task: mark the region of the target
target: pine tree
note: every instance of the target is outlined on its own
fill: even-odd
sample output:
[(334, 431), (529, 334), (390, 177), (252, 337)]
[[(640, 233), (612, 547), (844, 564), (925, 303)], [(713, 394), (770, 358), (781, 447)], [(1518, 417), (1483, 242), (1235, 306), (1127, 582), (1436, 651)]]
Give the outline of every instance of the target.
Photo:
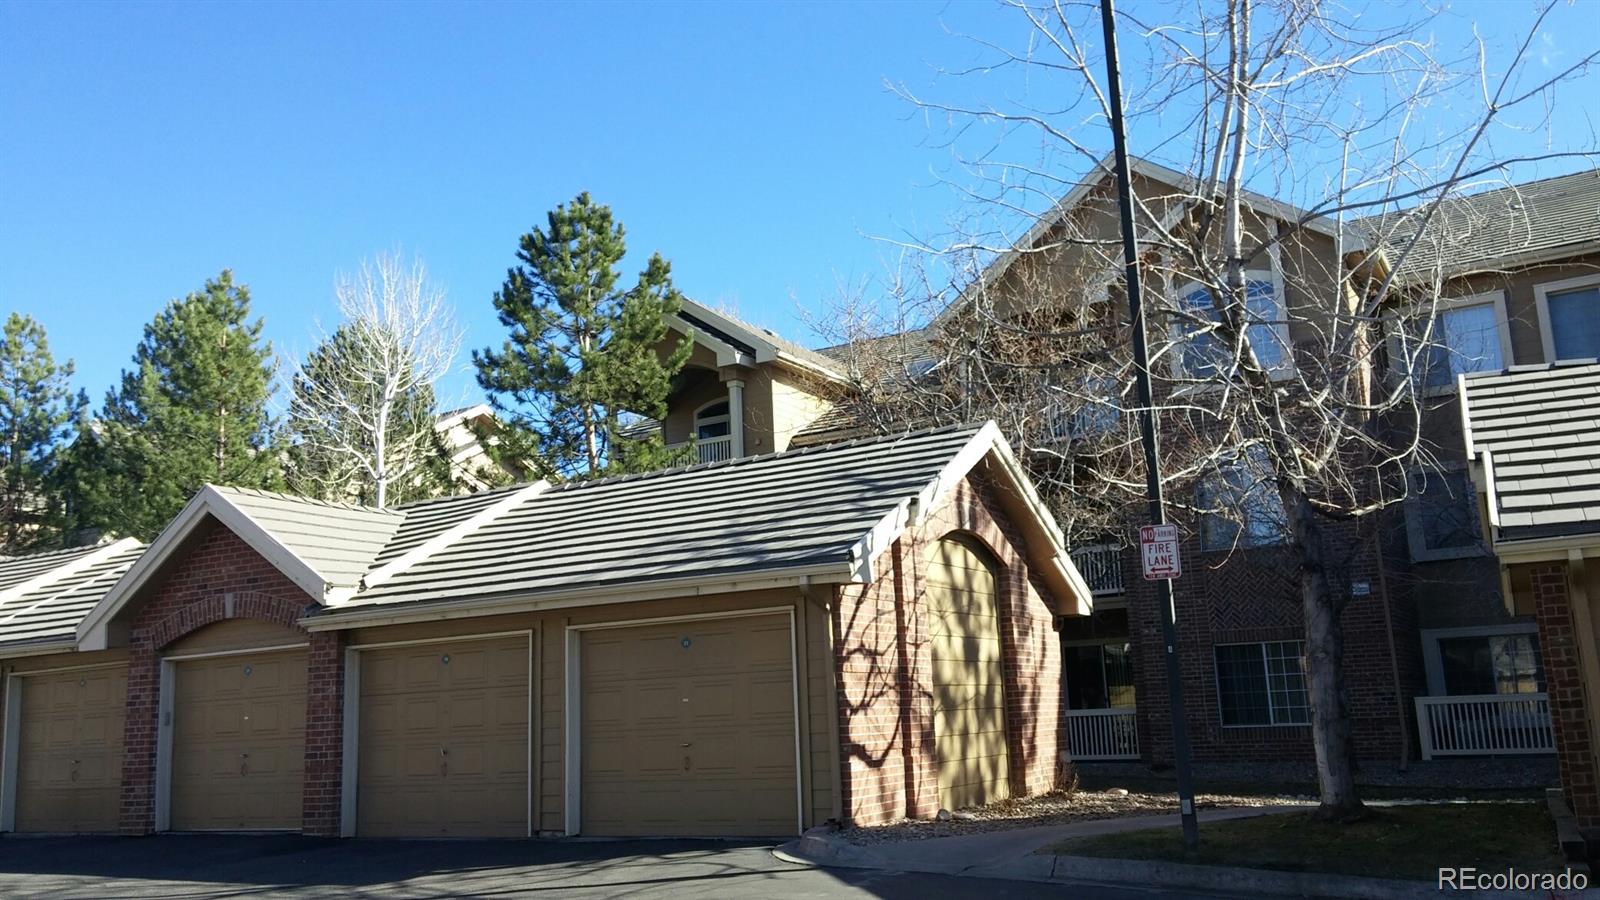
[(309, 353), (292, 379), (287, 429), (294, 441), (287, 452), (286, 481), (293, 492), (338, 502), (378, 503), (372, 458), (383, 454), (387, 481), (384, 506), (451, 492), (449, 457), (437, 433), (435, 391), (430, 383), (417, 382), (389, 401), (390, 409), (383, 418), (387, 435), (381, 449), (375, 439), (376, 408), (383, 402), (383, 386), (367, 376), (372, 352), (364, 345), (359, 328), (347, 325), (336, 330)]
[(274, 424), (267, 409), (274, 373), (271, 345), (262, 341), (263, 320), (251, 320), (248, 287), (236, 284), (226, 269), (200, 291), (169, 303), (148, 326), (118, 389), (110, 392), (99, 419), (74, 449), (74, 515), (77, 525), (148, 539), (159, 533), (194, 493), (206, 484), (269, 488), (282, 486), (278, 455), (270, 447)]
[(71, 360), (58, 367), (49, 349), (45, 329), (31, 317), (12, 312), (6, 321), (0, 339), (0, 553), (13, 554), (59, 543), (60, 516), (52, 489), (61, 447), (88, 403), (84, 392), (73, 393), (69, 384), (75, 368)]
[(672, 380), (687, 361), (692, 346), (686, 338), (669, 347), (666, 319), (681, 307), (682, 295), (672, 286), (669, 262), (654, 253), (632, 288), (620, 290), (618, 267), (626, 252), (623, 227), (614, 221), (611, 210), (583, 194), (547, 214), (547, 228), (535, 228), (520, 238), (519, 261), (493, 299), (500, 321), (511, 333), (499, 351), (489, 348), (473, 353), (479, 384), (488, 392), (492, 405), (528, 440), (551, 470), (571, 478), (654, 469), (671, 460), (658, 435), (639, 439), (623, 433), (632, 417), (664, 417)]

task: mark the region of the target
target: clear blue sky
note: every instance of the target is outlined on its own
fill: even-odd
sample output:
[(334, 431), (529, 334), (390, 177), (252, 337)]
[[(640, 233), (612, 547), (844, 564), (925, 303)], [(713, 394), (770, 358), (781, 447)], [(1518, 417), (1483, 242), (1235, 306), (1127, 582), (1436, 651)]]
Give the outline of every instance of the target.
[[(156, 310), (228, 266), (247, 284), (279, 350), (304, 351), (316, 318), (331, 319), (333, 277), (374, 252), (396, 248), (420, 254), (449, 291), (474, 347), (502, 340), (490, 304), (521, 234), (550, 208), (585, 189), (613, 206), (637, 251), (661, 250), (685, 293), (807, 341), (800, 307), (820, 308), (839, 284), (879, 275), (895, 251), (871, 236), (937, 233), (965, 201), (942, 180), (953, 172), (942, 131), (884, 88), (885, 78), (948, 97), (979, 96), (999, 79), (935, 84), (934, 67), (967, 65), (980, 51), (952, 30), (1003, 38), (1019, 33), (1015, 16), (987, 4), (905, 3), (868, 4), (270, 4), (0, 4), (0, 304), (43, 320), (57, 355), (76, 359), (80, 383), (98, 405)], [(1526, 4), (1460, 5), (1444, 26), (1461, 31), (1470, 19), (1525, 18)], [(478, 396), (465, 369), (449, 384), (450, 399)], [(1564, 15), (1593, 38), (1594, 4)]]

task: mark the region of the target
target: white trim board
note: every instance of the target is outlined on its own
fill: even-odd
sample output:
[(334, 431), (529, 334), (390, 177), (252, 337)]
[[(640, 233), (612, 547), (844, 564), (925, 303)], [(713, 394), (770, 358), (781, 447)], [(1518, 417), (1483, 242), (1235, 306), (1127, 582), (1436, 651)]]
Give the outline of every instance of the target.
[(565, 629), (564, 732), (563, 776), (564, 784), (563, 822), (565, 836), (582, 835), (581, 782), (582, 739), (581, 636), (586, 631), (621, 629), (668, 623), (786, 615), (790, 631), (789, 645), (794, 717), (796, 808), (796, 835), (804, 830), (803, 766), (804, 750), (801, 745), (800, 711), (796, 656), (797, 650), (795, 606), (789, 605), (693, 614), (567, 625)]

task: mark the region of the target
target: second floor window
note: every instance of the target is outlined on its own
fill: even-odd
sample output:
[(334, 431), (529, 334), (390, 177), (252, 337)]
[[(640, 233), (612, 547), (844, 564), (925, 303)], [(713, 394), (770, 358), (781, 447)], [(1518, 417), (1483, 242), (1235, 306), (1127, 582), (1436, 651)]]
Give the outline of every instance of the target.
[[(1247, 339), (1260, 365), (1268, 372), (1275, 375), (1288, 374), (1293, 367), (1286, 309), (1277, 281), (1269, 271), (1246, 272), (1245, 310)], [(1177, 359), (1179, 377), (1193, 379), (1210, 379), (1233, 368), (1234, 351), (1222, 334), (1194, 321), (1184, 321), (1179, 324), (1175, 337), (1182, 342)], [(1182, 286), (1177, 295), (1179, 305), (1196, 319), (1219, 320), (1211, 288), (1197, 282)]]
[(1204, 550), (1223, 550), (1277, 545), (1285, 542), (1287, 535), (1287, 520), (1281, 499), (1274, 484), (1271, 468), (1264, 449), (1253, 444), (1246, 451), (1220, 463), (1215, 471), (1201, 480), (1196, 489), (1196, 504), (1201, 513), (1201, 541)]
[(1397, 354), (1396, 361), (1402, 372), (1407, 365), (1416, 387), (1428, 391), (1448, 390), (1453, 386), (1458, 375), (1471, 372), (1500, 370), (1510, 364), (1509, 342), (1503, 296), (1499, 293), (1439, 302), (1430, 328), (1426, 322), (1411, 322), (1402, 327), (1392, 350)]
[(1476, 509), (1477, 497), (1464, 469), (1446, 471), (1418, 470), (1411, 473), (1409, 480), (1409, 495), (1406, 500), (1405, 515), (1411, 555), (1414, 561), (1443, 560), (1483, 553)]
[(730, 409), (728, 401), (719, 401), (704, 406), (696, 412), (694, 421), (695, 439), (702, 441), (730, 436), (731, 431)]
[(1600, 276), (1585, 277), (1537, 286), (1536, 293), (1541, 307), (1547, 362), (1600, 358)]

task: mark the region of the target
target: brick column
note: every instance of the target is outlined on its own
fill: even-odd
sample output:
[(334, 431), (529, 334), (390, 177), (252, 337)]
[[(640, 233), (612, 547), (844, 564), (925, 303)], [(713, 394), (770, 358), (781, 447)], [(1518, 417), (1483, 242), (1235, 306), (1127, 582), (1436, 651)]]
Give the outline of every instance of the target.
[(1540, 643), (1563, 790), (1580, 827), (1593, 828), (1600, 826), (1600, 785), (1597, 781), (1593, 743), (1589, 726), (1590, 709), (1583, 680), (1580, 644), (1585, 637), (1577, 633), (1571, 609), (1566, 563), (1543, 563), (1531, 570)]
[(303, 798), (303, 834), (336, 838), (340, 833), (342, 772), (343, 768), (344, 632), (320, 632), (311, 634), (308, 661)]

